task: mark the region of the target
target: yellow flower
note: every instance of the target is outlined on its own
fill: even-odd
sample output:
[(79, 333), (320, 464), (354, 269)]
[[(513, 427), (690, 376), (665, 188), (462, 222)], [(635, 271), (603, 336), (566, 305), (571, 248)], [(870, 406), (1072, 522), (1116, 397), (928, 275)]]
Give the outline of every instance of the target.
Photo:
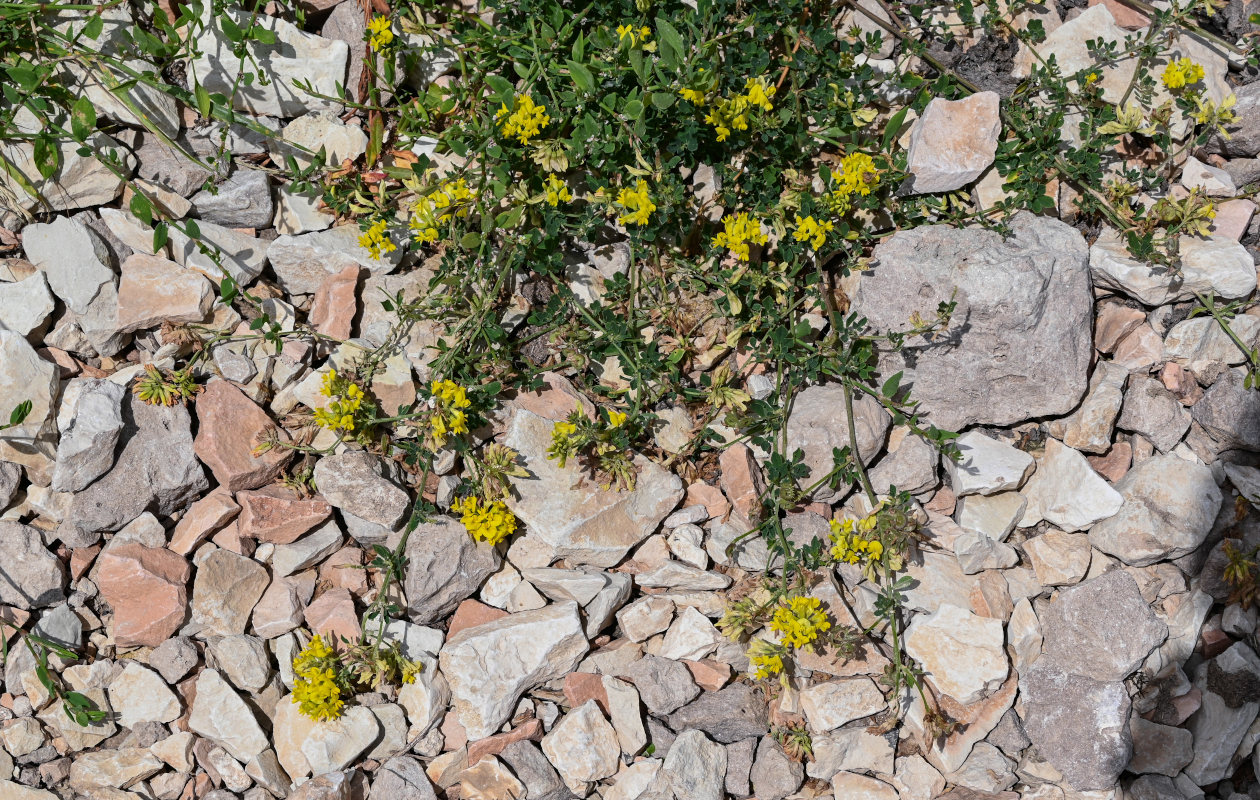
[(633, 189), (624, 187), (619, 190), (616, 200), (616, 205), (622, 208), (626, 212), (618, 219), (621, 224), (647, 225), (650, 215), (658, 207), (652, 202), (648, 189), (648, 183), (641, 178), (636, 181)]
[(546, 202), (554, 208), (561, 202), (569, 202), (573, 199), (572, 195), (564, 181), (553, 174), (549, 174), (545, 188), (546, 192)]
[(880, 184), (880, 174), (873, 159), (865, 153), (855, 152), (844, 157), (841, 162), (841, 172), (832, 174), (836, 186), (826, 200), (835, 213), (845, 213), (849, 210), (852, 195), (866, 196)]
[(483, 503), (474, 495), (452, 503), (452, 509), (461, 515), (461, 522), (466, 528), (474, 540), (486, 542), (492, 546), (496, 545), (514, 533), (517, 527), (517, 519), (501, 500)]
[(750, 661), (757, 669), (754, 677), (758, 680), (762, 680), (778, 674), (782, 673), (784, 667), (781, 655), (776, 653), (768, 653), (751, 656)]
[(618, 26), (616, 30), (619, 38), (619, 42), (623, 42), (628, 40), (630, 47), (634, 47), (647, 41), (651, 34), (651, 30), (645, 26), (640, 26), (637, 30), (634, 26), (627, 24), (623, 24)]
[(467, 433), (467, 415), (463, 409), (470, 407), (471, 403), (464, 388), (449, 380), (440, 380), (433, 383), (431, 387), (431, 401), (432, 411), (429, 421), (431, 436), (436, 447), (444, 446), (449, 436)]
[(314, 417), (316, 424), (331, 431), (340, 431), (353, 432), (356, 427), (356, 417), (361, 409), (364, 396), (363, 390), (355, 383), (341, 376), (334, 370), (330, 370), (324, 376), (320, 394), (331, 399), (324, 408), (315, 410)]
[(300, 712), (312, 720), (335, 720), (342, 715), (344, 702), (341, 698), (342, 690), (335, 668), (339, 663), (334, 652), (321, 635), (315, 635), (304, 649), (293, 659), (294, 680), (292, 702), (299, 705)]
[(770, 99), (777, 93), (777, 87), (768, 85), (764, 78), (759, 77), (747, 79), (745, 86), (746, 91), (745, 96), (752, 105), (759, 106), (765, 111), (771, 111), (773, 107)]
[(704, 106), (706, 103), (706, 94), (700, 91), (688, 88), (683, 88), (678, 91), (682, 98), (697, 106)]
[(811, 246), (815, 250), (819, 249), (825, 242), (827, 234), (833, 230), (833, 223), (829, 221), (818, 222), (812, 215), (804, 218), (797, 215), (795, 219), (796, 229), (793, 236), (796, 241), (809, 241)]
[(768, 627), (781, 635), (784, 643), (795, 648), (807, 646), (817, 638), (819, 634), (830, 629), (831, 623), (826, 614), (821, 608), (821, 600), (813, 597), (800, 596), (791, 598), (786, 606), (780, 606), (776, 611)]
[(628, 416), (626, 413), (613, 410), (609, 410), (608, 413), (609, 420), (611, 427), (619, 427), (624, 423)]
[(378, 219), (370, 225), (366, 231), (359, 238), (359, 244), (364, 248), (368, 249), (373, 259), (380, 260), (383, 254), (394, 252), (397, 248), (388, 236), (386, 220)]
[(515, 138), (523, 145), (528, 144), (530, 139), (536, 136), (550, 123), (551, 119), (547, 114), (545, 106), (536, 104), (531, 95), (523, 94), (515, 96), (511, 110), (505, 102), (496, 114), (496, 120), (500, 121), (502, 134), (508, 138)]
[(419, 198), (412, 207), (409, 223), (413, 238), (420, 243), (434, 243), (439, 239), (440, 233), (439, 228), (455, 217), (464, 218), (468, 216), (470, 206), (476, 201), (476, 195), (468, 187), (465, 179), (447, 180), (430, 193)]
[(1193, 84), (1203, 79), (1205, 75), (1203, 67), (1188, 58), (1180, 58), (1172, 61), (1166, 66), (1161, 76), (1161, 82), (1170, 90), (1177, 90)]
[(391, 44), (394, 38), (390, 19), (386, 16), (375, 16), (367, 25), (370, 34), (369, 43), (372, 49), (378, 51)]
[(745, 211), (736, 215), (723, 217), (724, 230), (714, 238), (713, 243), (714, 247), (726, 247), (741, 261), (748, 261), (750, 257), (750, 247), (752, 243), (763, 245), (768, 241), (768, 236), (762, 232), (760, 222), (752, 218)]

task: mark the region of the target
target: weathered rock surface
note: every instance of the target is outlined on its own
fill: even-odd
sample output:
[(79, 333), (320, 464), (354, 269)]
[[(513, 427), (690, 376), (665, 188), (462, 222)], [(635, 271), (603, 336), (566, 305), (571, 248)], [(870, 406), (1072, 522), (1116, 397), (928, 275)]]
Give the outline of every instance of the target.
[(426, 624), (452, 613), (460, 602), (475, 594), (485, 580), (500, 568), (502, 560), (497, 548), (473, 540), (461, 523), (448, 519), (435, 519), (418, 526), (409, 539), (405, 554), (408, 560), (407, 573), (404, 585), (408, 602), (408, 615), (413, 623)]
[[(811, 386), (795, 396), (786, 424), (787, 447), (790, 453), (799, 448), (805, 452), (804, 462), (810, 469), (809, 475), (797, 481), (803, 487), (811, 486), (825, 476), (834, 468), (833, 449), (851, 447), (842, 387), (836, 385)], [(864, 463), (870, 463), (884, 445), (892, 418), (874, 399), (864, 395), (854, 397), (854, 422), (857, 435), (857, 450)], [(825, 484), (814, 491), (813, 498), (824, 501), (835, 499), (838, 493)]]

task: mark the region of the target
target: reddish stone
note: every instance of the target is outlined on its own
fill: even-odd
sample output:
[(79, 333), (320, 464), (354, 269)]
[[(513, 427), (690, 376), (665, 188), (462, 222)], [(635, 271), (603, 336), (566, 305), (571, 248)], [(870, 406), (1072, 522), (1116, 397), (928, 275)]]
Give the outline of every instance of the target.
[(714, 519), (724, 519), (731, 507), (720, 488), (702, 482), (698, 482), (687, 486), (686, 497), (682, 507), (688, 507), (694, 505), (704, 505), (710, 517)]
[(188, 555), (207, 537), (222, 527), (239, 513), (240, 507), (225, 490), (218, 489), (193, 503), (176, 526), (168, 548), (181, 555)]
[(254, 450), (264, 439), (264, 435), (272, 432), (287, 443), (289, 437), (273, 423), (267, 413), (242, 393), (236, 386), (225, 380), (218, 380), (210, 383), (197, 399), (196, 406), (199, 429), (193, 446), (197, 457), (208, 466), (221, 486), (232, 492), (264, 486), (277, 478), (293, 454), (288, 448), (275, 447), (260, 455), (254, 455)]
[(1101, 4), (1106, 5), (1119, 27), (1129, 30), (1136, 30), (1150, 25), (1150, 19), (1140, 12), (1132, 8), (1119, 0), (1089, 0), (1088, 4), (1090, 7)]
[(706, 659), (695, 661), (683, 659), (682, 663), (687, 667), (696, 683), (703, 689), (707, 691), (718, 691), (729, 682), (732, 672), (730, 665), (713, 659)]
[(760, 520), (762, 512), (760, 497), (765, 485), (751, 450), (740, 442), (732, 445), (722, 452), (719, 461), (721, 472), (720, 483), (723, 491), (736, 512), (746, 520), (752, 523)]
[(1199, 645), (1205, 659), (1213, 658), (1228, 649), (1234, 642), (1223, 630), (1206, 630), (1201, 633)]
[(1148, 323), (1142, 323), (1119, 342), (1114, 353), (1114, 361), (1132, 372), (1144, 370), (1162, 360), (1163, 340)]
[(1106, 454), (1086, 456), (1088, 461), (1095, 471), (1114, 484), (1121, 479), (1131, 466), (1132, 458), (1132, 446), (1127, 442), (1121, 441), (1113, 444)]
[(318, 333), (342, 340), (349, 338), (353, 320), (358, 311), (357, 298), (357, 286), (362, 268), (357, 263), (348, 265), (338, 273), (327, 276), (316, 291), (308, 317), (308, 321)]
[(325, 521), (332, 514), (332, 507), (321, 497), (302, 499), (294, 492), (280, 485), (270, 485), (261, 489), (238, 492), (235, 499), (240, 504), (241, 512), (238, 522), (242, 536), (277, 544), (288, 544)]
[(1013, 605), (1006, 580), (998, 570), (986, 570), (977, 579), (970, 592), (970, 604), (972, 612), (979, 616), (996, 619), (1007, 622), (1013, 612)]
[(339, 588), (327, 590), (307, 606), (304, 617), (307, 625), (314, 633), (327, 634), (335, 641), (339, 637), (343, 636), (351, 642), (357, 641), (362, 632), (353, 598), (347, 590)]
[(71, 550), (69, 567), (72, 580), (76, 581), (83, 577), (91, 567), (101, 550), (101, 545), (97, 544), (87, 548), (75, 548)]
[(1238, 241), (1246, 234), (1257, 207), (1252, 201), (1244, 199), (1234, 199), (1218, 204), (1216, 208), (1216, 215), (1209, 228), (1211, 233)]
[(590, 700), (595, 700), (597, 704), (605, 714), (609, 714), (608, 699), (601, 674), (574, 672), (566, 675), (563, 684), (563, 691), (566, 701), (570, 707), (575, 709)]
[(192, 571), (186, 559), (170, 550), (146, 547), (135, 542), (109, 548), (98, 557), (97, 583), (102, 597), (113, 609), (114, 642), (120, 646), (137, 645), (155, 647), (173, 635), (185, 621), (188, 599), (186, 584)]
[(1175, 726), (1181, 725), (1202, 706), (1202, 691), (1197, 687), (1193, 687), (1186, 694), (1173, 698), (1171, 702), (1176, 713), (1175, 720), (1170, 723)]
[(956, 496), (949, 485), (944, 485), (936, 491), (931, 499), (925, 506), (926, 510), (945, 516), (952, 516), (954, 512), (956, 504)]
[(596, 412), (593, 404), (579, 393), (565, 377), (547, 371), (540, 376), (546, 388), (540, 391), (519, 393), (513, 401), (517, 407), (553, 421), (563, 421), (574, 411), (580, 409), (589, 418), (593, 418)]
[(1095, 348), (1101, 353), (1110, 353), (1115, 350), (1120, 341), (1145, 321), (1144, 311), (1116, 303), (1104, 303), (1098, 308), (1095, 329)]
[(343, 588), (358, 596), (364, 596), (369, 590), (367, 572), (363, 567), (364, 561), (364, 551), (358, 547), (346, 546), (326, 559), (318, 570), (320, 583), (339, 588)]
[(1165, 387), (1185, 406), (1192, 406), (1202, 398), (1204, 393), (1194, 376), (1176, 362), (1167, 362), (1161, 371), (1160, 378)]
[(11, 643), (18, 632), (18, 629), (23, 628), (30, 619), (31, 615), (28, 611), (14, 607), (4, 606), (0, 606), (0, 619), (9, 624), (0, 626), (3, 630), (5, 639)]
[(459, 721), (456, 714), (446, 714), (440, 728), (444, 738), (444, 751), (452, 751), (460, 749), (467, 743), (467, 735), (465, 729)]
[(507, 612), (487, 605), (475, 600), (469, 599), (462, 602), (457, 608), (449, 624), (447, 634), (448, 639), (462, 630), (486, 623), (508, 616)]
[(469, 743), (467, 757), (469, 766), (473, 766), (482, 758), (486, 756), (497, 756), (509, 745), (518, 741), (528, 740), (539, 741), (543, 735), (543, 727), (541, 721), (536, 718), (532, 718), (506, 733), (498, 734)]
[(256, 546), (254, 540), (243, 536), (240, 532), (238, 521), (233, 521), (219, 531), (211, 538), (212, 542), (222, 548), (246, 557), (252, 557)]

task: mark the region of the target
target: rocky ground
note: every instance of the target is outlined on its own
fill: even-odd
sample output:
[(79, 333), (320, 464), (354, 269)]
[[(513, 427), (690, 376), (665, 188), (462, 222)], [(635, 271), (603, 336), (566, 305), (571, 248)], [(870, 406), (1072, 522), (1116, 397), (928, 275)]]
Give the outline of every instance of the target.
[[(397, 464), (353, 446), (307, 460), (317, 493), (304, 497), (283, 481), (304, 457), (284, 448), (256, 451), (292, 411), (317, 407), (326, 370), (388, 335), (380, 292), (419, 292), (432, 271), (399, 253), (376, 260), (358, 242), (361, 231), (259, 170), (275, 144), (242, 132), (230, 139), (238, 163), (214, 194), (200, 189), (210, 175), (150, 135), (130, 132), (136, 175), (223, 253), (225, 269), (291, 331), (299, 322), (347, 345), (293, 336), (280, 353), (256, 341), (222, 341), (196, 377), (205, 387), (190, 403), (146, 404), (131, 390), (149, 364), (172, 368), (182, 344), (163, 335), (186, 323), (248, 334), (250, 322), (216, 292), (214, 262), (179, 233), (155, 253), (151, 231), (130, 214), (119, 177), (86, 160), (59, 182), (52, 209), (26, 224), (9, 215), (0, 270), (0, 413), (30, 400), (30, 416), (0, 434), (0, 617), (86, 655), (51, 661), (65, 683), (109, 714), (79, 726), (50, 695), (31, 650), (9, 649), (0, 704), (0, 800), (60, 798), (474, 800), (801, 798), (1137, 798), (1147, 800), (1260, 797), (1260, 658), (1256, 651), (1257, 612), (1224, 581), (1227, 543), (1246, 552), (1260, 542), (1260, 393), (1244, 386), (1247, 355), (1209, 315), (1190, 316), (1195, 291), (1229, 301), (1255, 297), (1260, 223), (1240, 189), (1260, 175), (1260, 83), (1235, 86), (1224, 57), (1202, 52), (1209, 77), (1240, 96), (1233, 139), (1200, 150), (1180, 179), (1219, 200), (1211, 236), (1182, 240), (1182, 276), (1133, 260), (1114, 232), (1073, 228), (1070, 213), (1015, 216), (1009, 234), (929, 225), (888, 236), (850, 290), (853, 310), (888, 328), (958, 293), (954, 329), (944, 339), (918, 343), (883, 370), (911, 369), (922, 412), (938, 426), (960, 431), (961, 461), (942, 458), (876, 403), (858, 402), (854, 422), (876, 491), (909, 490), (921, 506), (925, 537), (908, 567), (905, 646), (958, 729), (933, 740), (914, 697), (896, 698), (906, 722), (886, 732), (888, 649), (865, 643), (856, 658), (803, 657), (789, 687), (752, 679), (745, 645), (726, 639), (713, 624), (776, 563), (760, 539), (727, 550), (758, 512), (765, 454), (740, 443), (725, 449), (710, 479), (689, 481), (643, 457), (634, 491), (612, 492), (547, 458), (553, 424), (589, 403), (562, 374), (547, 374), (545, 390), (508, 397), (487, 436), (519, 451), (528, 475), (511, 479), (521, 532), (499, 549), (475, 542), (453, 516), (426, 521), (409, 537), (399, 616), (384, 632), (425, 668), (414, 683), (361, 695), (336, 722), (312, 723), (292, 704), (293, 658), (313, 631), (356, 639), (381, 575), (367, 566), (373, 544), (395, 544), (415, 500)], [(996, 93), (920, 121), (910, 161), (920, 192), (971, 186), (991, 163), (999, 128)], [(364, 34), (349, 1), (307, 31), (281, 26), (283, 74), (331, 92)], [(358, 158), (369, 137), (313, 99), (260, 88), (253, 112), (288, 138)], [(824, 384), (799, 394), (787, 422), (788, 445), (823, 473), (850, 433), (840, 394)], [(1067, 3), (1046, 46), (1068, 50), (1101, 29), (1143, 24), (1109, 3)], [(875, 623), (875, 591), (856, 569), (812, 590), (839, 624)], [(419, 331), (371, 387), (392, 408), (414, 402), (431, 332)], [(785, 525), (806, 542), (857, 500), (835, 493), (790, 513)], [(695, 423), (682, 409), (662, 409), (661, 452), (677, 451)], [(213, 126), (187, 126), (173, 106), (166, 121), (187, 148), (212, 150)], [(1260, 345), (1260, 308), (1237, 315), (1231, 328), (1248, 348)], [(811, 734), (806, 758), (770, 734), (799, 722)], [(454, 487), (460, 467), (453, 458), (437, 468), (436, 500)], [(210, 55), (199, 71), (208, 83), (231, 69)], [(771, 383), (758, 373), (743, 388), (764, 398)]]

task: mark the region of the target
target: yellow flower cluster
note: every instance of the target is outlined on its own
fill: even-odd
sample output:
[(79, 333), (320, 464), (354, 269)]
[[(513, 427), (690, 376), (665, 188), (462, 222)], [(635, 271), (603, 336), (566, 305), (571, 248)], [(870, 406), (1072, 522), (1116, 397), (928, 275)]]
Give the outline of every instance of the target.
[(757, 667), (754, 677), (758, 680), (762, 680), (783, 672), (784, 667), (781, 654), (774, 652), (768, 652), (750, 655), (750, 663)]
[(452, 509), (461, 514), (461, 522), (466, 528), (474, 540), (486, 542), (492, 546), (497, 545), (515, 532), (518, 524), (517, 519), (502, 501), (482, 502), (475, 495), (454, 502)]
[(831, 556), (834, 561), (852, 564), (857, 564), (862, 561), (879, 562), (883, 555), (884, 547), (880, 540), (868, 538), (874, 528), (878, 517), (872, 514), (857, 522), (852, 519), (838, 520), (831, 520)]
[(431, 389), (432, 398), (431, 402), (433, 410), (429, 422), (435, 447), (443, 447), (451, 434), (459, 435), (468, 432), (465, 409), (471, 405), (464, 388), (449, 380), (440, 380), (433, 383)]
[(469, 208), (476, 198), (475, 194), (468, 187), (465, 179), (461, 179), (445, 181), (434, 191), (417, 199), (412, 208), (409, 224), (414, 239), (418, 242), (431, 244), (437, 241), (440, 235), (440, 226), (448, 222), (454, 217), (464, 218), (468, 216)]
[(369, 43), (372, 49), (378, 51), (391, 44), (394, 39), (390, 18), (386, 16), (380, 15), (375, 17), (368, 23)]
[(1161, 80), (1165, 87), (1171, 90), (1177, 90), (1193, 84), (1203, 79), (1205, 75), (1203, 67), (1188, 58), (1182, 58), (1171, 61), (1165, 68), (1161, 76)]
[(530, 94), (516, 95), (511, 110), (505, 102), (496, 114), (496, 121), (500, 121), (502, 134), (508, 138), (515, 138), (523, 145), (528, 144), (530, 139), (540, 134), (541, 130), (549, 124), (552, 119), (547, 115), (545, 106), (536, 104)]
[(337, 680), (337, 675), (333, 667), (336, 662), (336, 656), (321, 635), (315, 635), (306, 647), (294, 658), (293, 667), (295, 678), (292, 697), (292, 702), (299, 705), (300, 712), (312, 720), (321, 721), (338, 719), (342, 714), (344, 703), (341, 697), (342, 689)]
[(356, 415), (360, 411), (364, 395), (362, 389), (351, 381), (342, 377), (334, 369), (325, 374), (321, 388), (320, 394), (331, 399), (324, 408), (315, 410), (314, 417), (318, 425), (329, 430), (353, 432), (356, 426)]
[(379, 260), (385, 254), (395, 251), (397, 248), (388, 236), (386, 220), (378, 219), (370, 225), (368, 229), (359, 237), (359, 244), (364, 248), (368, 249), (373, 259)]
[(811, 215), (804, 218), (797, 215), (795, 219), (796, 229), (794, 233), (794, 239), (799, 242), (808, 241), (814, 250), (819, 249), (825, 242), (827, 234), (834, 229), (833, 222), (825, 220), (820, 222)]
[(565, 182), (554, 174), (549, 174), (547, 180), (545, 191), (545, 199), (547, 203), (553, 207), (558, 206), (560, 202), (568, 202), (572, 201), (573, 197)]
[(841, 162), (841, 171), (832, 175), (836, 185), (829, 197), (829, 202), (835, 213), (844, 213), (849, 210), (852, 195), (866, 196), (880, 184), (880, 174), (873, 159), (865, 153), (855, 152), (844, 157)]
[(750, 257), (750, 244), (764, 245), (768, 240), (767, 235), (762, 232), (760, 222), (750, 217), (748, 213), (742, 212), (733, 216), (723, 217), (724, 231), (717, 234), (713, 241), (714, 247), (724, 247), (728, 249), (741, 261), (748, 261)]
[(821, 601), (817, 598), (805, 596), (791, 597), (787, 605), (778, 607), (768, 627), (781, 635), (783, 643), (795, 648), (805, 647), (811, 644), (821, 633), (828, 631), (832, 624), (821, 607)]
[[(777, 88), (767, 83), (764, 78), (751, 78), (746, 81), (745, 92), (730, 98), (719, 98), (714, 104), (713, 108), (705, 117), (705, 122), (713, 126), (717, 132), (717, 140), (721, 142), (726, 140), (734, 130), (745, 131), (749, 126), (749, 113), (757, 107), (767, 112), (773, 109), (771, 98), (776, 94)], [(693, 98), (699, 93), (686, 94), (692, 90), (682, 90), (684, 98), (690, 100), (698, 105), (703, 105), (704, 96), (700, 95), (700, 103)]]
[(647, 26), (642, 26), (636, 29), (633, 25), (623, 24), (616, 28), (620, 43), (628, 40), (630, 48), (645, 43), (651, 34), (651, 30)]
[(689, 88), (679, 89), (679, 93), (681, 97), (697, 106), (705, 106), (707, 99), (707, 95), (701, 91)]
[(647, 225), (650, 215), (657, 207), (652, 201), (648, 189), (648, 185), (646, 181), (640, 178), (636, 182), (633, 189), (626, 187), (620, 188), (615, 202), (625, 213), (618, 219), (621, 224)]

